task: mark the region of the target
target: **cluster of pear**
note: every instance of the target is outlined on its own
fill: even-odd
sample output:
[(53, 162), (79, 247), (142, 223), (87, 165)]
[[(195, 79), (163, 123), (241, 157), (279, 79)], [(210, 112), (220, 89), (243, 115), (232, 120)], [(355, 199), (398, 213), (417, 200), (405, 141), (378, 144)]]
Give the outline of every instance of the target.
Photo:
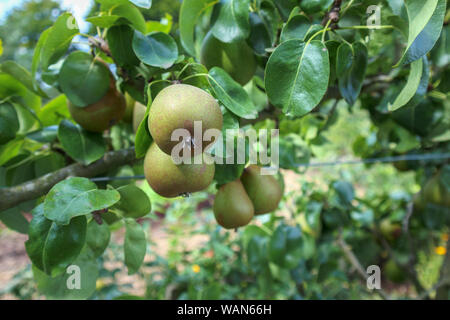
[(214, 214), (217, 221), (221, 226), (227, 229), (233, 229), (247, 225), (252, 220), (255, 215), (260, 215), (272, 212), (277, 208), (282, 197), (282, 189), (279, 183), (272, 175), (261, 175), (261, 167), (254, 165), (249, 165), (244, 171), (241, 178), (221, 186), (216, 195), (213, 207)]
[[(157, 194), (169, 198), (200, 191), (207, 188), (212, 182), (215, 174), (215, 165), (210, 161), (205, 161), (207, 156), (204, 152), (206, 148), (211, 142), (203, 141), (194, 141), (194, 122), (198, 121), (202, 123), (202, 134), (209, 129), (222, 130), (223, 118), (220, 108), (216, 100), (207, 92), (194, 86), (182, 84), (174, 84), (160, 91), (152, 103), (148, 119), (148, 126), (154, 142), (147, 152), (144, 162), (144, 170), (146, 178), (150, 186)], [(191, 143), (184, 149), (191, 157), (190, 163), (175, 164), (171, 154), (174, 147), (184, 141), (174, 141), (171, 134), (178, 129), (185, 129), (190, 133)]]
[[(88, 131), (95, 132), (103, 132), (124, 118), (127, 106), (125, 96), (119, 92), (116, 87), (116, 82), (114, 77), (110, 70), (109, 74), (110, 80), (109, 89), (103, 97), (99, 101), (84, 107), (78, 107), (69, 101), (68, 104), (69, 111), (73, 119), (83, 128)], [(102, 63), (109, 69), (108, 65), (100, 59), (96, 58), (93, 63)]]

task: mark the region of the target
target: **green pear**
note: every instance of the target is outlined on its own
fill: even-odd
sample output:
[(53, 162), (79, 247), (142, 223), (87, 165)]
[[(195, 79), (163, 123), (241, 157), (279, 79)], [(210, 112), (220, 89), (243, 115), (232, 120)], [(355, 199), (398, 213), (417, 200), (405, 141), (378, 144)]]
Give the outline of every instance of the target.
[(252, 203), (245, 190), (243, 185), (240, 180), (236, 180), (220, 187), (216, 195), (213, 206), (214, 215), (218, 224), (227, 229), (233, 229), (247, 225), (252, 219), (254, 215), (254, 208)]
[(261, 167), (255, 165), (251, 165), (245, 169), (241, 179), (246, 191), (254, 206), (255, 210), (255, 215), (259, 215), (271, 212), (277, 209), (282, 197), (282, 190), (278, 181), (272, 175), (261, 175)]
[(386, 278), (395, 283), (404, 283), (407, 278), (405, 273), (396, 262), (392, 259), (390, 259), (385, 265), (383, 270), (382, 271), (386, 276)]
[(139, 126), (143, 120), (146, 112), (146, 106), (136, 101), (135, 106), (133, 111), (133, 115), (132, 122), (134, 132), (136, 133), (139, 127)]
[(137, 101), (133, 99), (129, 93), (125, 93), (126, 105), (126, 109), (124, 117), (123, 116), (123, 121), (127, 123), (132, 123), (133, 115), (136, 102)]
[(192, 155), (198, 155), (200, 150), (204, 151), (206, 147), (212, 143), (211, 141), (203, 141), (203, 135), (206, 130), (213, 129), (222, 130), (223, 118), (220, 108), (216, 100), (207, 92), (194, 86), (182, 84), (176, 84), (165, 88), (157, 95), (153, 102), (149, 113), (148, 124), (150, 132), (154, 140), (161, 150), (167, 154), (171, 154), (173, 148), (181, 142), (171, 140), (172, 134), (176, 129), (186, 129), (194, 139), (194, 122), (201, 122), (202, 129), (199, 141), (192, 140)]
[(393, 241), (400, 236), (402, 231), (401, 229), (401, 225), (397, 223), (393, 223), (390, 219), (386, 218), (380, 222), (380, 231), (384, 238), (391, 242)]
[(445, 187), (441, 181), (441, 176), (442, 172), (440, 172), (433, 176), (425, 185), (423, 191), (423, 197), (426, 202), (432, 203), (441, 206), (446, 207), (450, 207), (450, 196)]
[[(153, 143), (147, 152), (144, 162), (144, 171), (146, 179), (153, 190), (158, 194), (164, 197), (171, 198), (179, 196), (184, 194), (196, 192), (206, 189), (211, 183), (214, 177), (215, 171), (215, 164), (207, 164), (204, 160), (205, 155), (201, 154), (192, 160), (192, 164), (184, 164), (176, 165), (173, 161), (171, 156), (161, 151), (157, 144)], [(202, 164), (193, 164), (197, 157), (203, 157)]]
[(252, 50), (245, 41), (241, 41), (233, 43), (225, 43), (215, 38), (211, 31), (210, 31), (203, 40), (201, 51), (201, 63), (209, 69), (213, 67), (219, 67), (223, 69), (237, 82), (242, 85), (247, 84), (253, 77), (256, 71), (257, 65), (255, 56)]
[(126, 109), (126, 99), (116, 88), (114, 77), (111, 75), (109, 91), (97, 102), (83, 108), (75, 106), (68, 100), (68, 105), (69, 111), (73, 119), (82, 127), (87, 131), (98, 132), (103, 132), (118, 122), (124, 117)]

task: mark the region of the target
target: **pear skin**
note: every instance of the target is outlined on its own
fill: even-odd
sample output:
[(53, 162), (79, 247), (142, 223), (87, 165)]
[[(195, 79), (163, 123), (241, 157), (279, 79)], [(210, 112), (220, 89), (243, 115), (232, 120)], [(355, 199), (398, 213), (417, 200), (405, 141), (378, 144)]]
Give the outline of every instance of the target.
[(240, 180), (236, 180), (220, 187), (216, 195), (214, 202), (213, 209), (216, 220), (218, 224), (227, 229), (235, 229), (247, 225), (252, 219), (254, 215), (254, 207), (243, 186)]
[(146, 112), (146, 106), (138, 102), (136, 102), (135, 105), (133, 112), (133, 116), (132, 123), (134, 132), (136, 133), (139, 127), (139, 126), (143, 120)]
[(259, 215), (272, 212), (277, 209), (282, 197), (282, 190), (278, 181), (272, 175), (261, 175), (261, 167), (254, 165), (245, 168), (243, 175), (241, 176), (241, 180), (247, 193), (253, 204), (255, 209), (255, 215)]
[[(201, 164), (194, 164), (194, 158), (191, 164), (184, 164), (176, 165), (170, 156), (160, 150), (157, 144), (154, 142), (147, 152), (144, 162), (144, 170), (145, 176), (151, 188), (158, 194), (164, 197), (171, 198), (179, 196), (188, 193), (194, 193), (206, 189), (211, 183), (214, 177), (215, 169), (215, 164), (206, 164), (204, 160)], [(199, 155), (199, 157), (204, 157), (204, 155)]]
[(132, 123), (133, 115), (136, 102), (131, 96), (131, 95), (127, 93), (125, 94), (126, 104), (126, 109), (124, 117), (123, 116), (123, 121), (127, 123)]
[[(222, 130), (223, 122), (223, 117), (218, 103), (210, 94), (203, 90), (190, 85), (180, 84), (176, 84), (165, 88), (155, 97), (150, 109), (148, 121), (149, 130), (154, 140), (161, 150), (167, 154), (171, 154), (173, 148), (181, 142), (171, 140), (172, 134), (176, 129), (186, 129), (194, 138), (194, 121), (201, 121), (202, 127), (201, 140), (206, 130), (213, 129)], [(193, 149), (205, 151), (205, 148), (211, 144), (211, 141), (203, 141), (193, 142)], [(202, 152), (193, 152), (193, 156)]]

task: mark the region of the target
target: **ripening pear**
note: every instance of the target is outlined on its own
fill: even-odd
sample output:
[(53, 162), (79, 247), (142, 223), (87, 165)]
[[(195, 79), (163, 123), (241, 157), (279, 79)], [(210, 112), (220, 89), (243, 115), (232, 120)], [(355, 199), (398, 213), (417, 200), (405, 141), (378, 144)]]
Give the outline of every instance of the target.
[[(215, 164), (207, 164), (202, 158), (202, 164), (194, 164), (195, 158), (192, 160), (192, 164), (184, 164), (176, 165), (173, 161), (171, 156), (161, 151), (157, 144), (153, 143), (147, 152), (144, 162), (144, 170), (145, 176), (149, 184), (154, 191), (161, 196), (169, 198), (176, 197), (188, 193), (198, 192), (207, 188), (211, 183), (214, 177), (215, 171)], [(206, 157), (206, 155), (201, 154), (196, 157)]]
[[(206, 130), (213, 129), (222, 130), (223, 121), (223, 117), (218, 103), (210, 94), (203, 90), (193, 86), (184, 84), (176, 84), (165, 88), (157, 95), (152, 104), (149, 114), (148, 123), (150, 132), (154, 140), (161, 150), (167, 154), (171, 154), (173, 148), (182, 141), (172, 141), (172, 133), (177, 129), (186, 129), (194, 139), (194, 122), (201, 122), (202, 132), (199, 141), (192, 140), (191, 150), (200, 150), (204, 151), (206, 147), (212, 143), (211, 141), (203, 141), (203, 135)], [(199, 151), (191, 154), (199, 155)]]
[(143, 120), (146, 112), (146, 106), (138, 102), (136, 102), (134, 107), (133, 114), (132, 123), (134, 132), (136, 133), (139, 127), (139, 126)]
[(254, 216), (254, 207), (244, 188), (244, 186), (239, 179), (221, 186), (216, 195), (213, 206), (214, 215), (218, 224), (227, 229), (233, 229), (247, 225), (251, 221)]
[(209, 69), (213, 67), (219, 67), (223, 69), (237, 82), (242, 85), (247, 84), (253, 77), (256, 71), (257, 65), (255, 56), (252, 50), (245, 41), (241, 41), (233, 43), (225, 43), (215, 38), (212, 32), (210, 31), (203, 40), (201, 51), (201, 63)]
[(78, 107), (74, 105), (69, 101), (68, 102), (69, 111), (75, 121), (87, 131), (98, 132), (103, 132), (121, 120), (124, 116), (126, 109), (126, 98), (116, 89), (115, 80), (112, 74), (110, 76), (110, 86), (106, 94), (97, 102), (85, 107)]
[(432, 177), (425, 185), (423, 191), (423, 197), (425, 201), (437, 205), (450, 208), (450, 195), (447, 191), (445, 185), (441, 182), (441, 178), (442, 172), (439, 173)]
[(259, 215), (271, 212), (277, 209), (282, 197), (282, 190), (278, 181), (272, 175), (261, 175), (261, 167), (255, 165), (251, 165), (245, 169), (241, 179), (246, 191), (254, 206), (255, 210), (255, 215)]
[(124, 122), (128, 123), (132, 123), (133, 115), (136, 102), (137, 101), (133, 99), (129, 93), (125, 93), (126, 105), (126, 110), (123, 119)]
[(401, 283), (405, 282), (407, 278), (405, 273), (402, 269), (393, 259), (389, 259), (382, 270), (381, 270), (384, 275), (391, 281), (395, 283)]
[(392, 222), (389, 218), (384, 218), (380, 223), (380, 231), (384, 238), (391, 242), (393, 241), (400, 236), (402, 231), (401, 226), (400, 224)]

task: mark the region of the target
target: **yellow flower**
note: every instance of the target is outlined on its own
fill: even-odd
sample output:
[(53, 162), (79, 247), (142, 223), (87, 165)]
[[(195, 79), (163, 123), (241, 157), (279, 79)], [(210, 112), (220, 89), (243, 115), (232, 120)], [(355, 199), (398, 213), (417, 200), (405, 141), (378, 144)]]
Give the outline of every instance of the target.
[(195, 273), (199, 273), (200, 271), (200, 266), (196, 264), (192, 266), (192, 271)]
[(435, 248), (435, 253), (439, 255), (445, 255), (446, 253), (446, 248), (442, 246), (439, 246)]
[(0, 39), (0, 57), (3, 53), (3, 48), (2, 43), (2, 39)]
[(449, 240), (449, 235), (446, 233), (442, 235), (442, 240), (446, 242)]

